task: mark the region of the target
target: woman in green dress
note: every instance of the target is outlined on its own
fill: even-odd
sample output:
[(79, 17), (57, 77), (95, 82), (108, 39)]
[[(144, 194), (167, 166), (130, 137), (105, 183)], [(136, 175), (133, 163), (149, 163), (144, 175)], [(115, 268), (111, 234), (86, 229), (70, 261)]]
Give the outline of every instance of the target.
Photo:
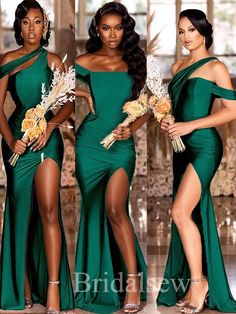
[[(76, 307), (96, 313), (112, 313), (120, 308), (119, 292), (126, 291), (124, 311), (129, 314), (139, 312), (140, 294), (143, 301), (146, 297), (146, 265), (128, 214), (128, 194), (135, 166), (135, 152), (134, 141), (131, 134), (147, 120), (146, 116), (139, 119), (128, 128), (117, 127), (124, 119), (126, 115), (122, 113), (122, 107), (127, 100), (137, 98), (145, 83), (146, 71), (146, 59), (143, 51), (138, 47), (139, 35), (134, 31), (135, 23), (124, 6), (116, 2), (109, 2), (98, 10), (92, 21), (89, 31), (90, 38), (86, 45), (87, 53), (78, 57), (76, 61), (76, 68), (77, 78), (89, 84), (91, 95), (84, 90), (77, 90), (77, 96), (87, 98), (90, 112), (79, 127), (76, 134), (76, 174), (82, 195), (81, 214), (77, 245), (76, 262)], [(117, 140), (108, 151), (99, 142), (114, 129)], [(143, 275), (140, 281), (138, 274)], [(125, 282), (128, 278), (126, 288)]]
[[(45, 12), (37, 1), (23, 1), (18, 6), (16, 10), (14, 26), (16, 42), (22, 47), (16, 50), (6, 53), (1, 60), (0, 75), (0, 131), (2, 135), (2, 149), (7, 178), (7, 190), (0, 263), (0, 308), (6, 310), (24, 310), (32, 307), (34, 303), (39, 303), (45, 306), (47, 314), (58, 313), (60, 309), (67, 310), (74, 308), (73, 292), (67, 256), (66, 245), (61, 216), (59, 195), (60, 177), (63, 155), (63, 143), (58, 126), (68, 118), (73, 110), (73, 104), (69, 103), (62, 107), (55, 116), (50, 112), (46, 114), (47, 128), (45, 133), (40, 135), (37, 140), (27, 143), (22, 140), (21, 124), (27, 110), (36, 106), (41, 100), (41, 91), (42, 83), (49, 87), (52, 76), (51, 66), (53, 62), (57, 68), (63, 67), (60, 58), (56, 55), (48, 52), (42, 47), (48, 44), (50, 33), (50, 23)], [(7, 120), (3, 108), (7, 90), (9, 90), (16, 107), (8, 121)], [(13, 153), (18, 153), (20, 157), (15, 167), (11, 166), (8, 161)]]
[[(171, 138), (181, 135), (186, 146), (186, 152), (179, 154), (174, 154), (174, 189), (173, 193), (174, 199), (172, 210), (172, 238), (163, 282), (157, 300), (157, 304), (171, 306), (175, 304), (182, 307), (181, 311), (187, 313), (198, 313), (203, 310), (205, 298), (209, 307), (224, 312), (236, 312), (236, 303), (231, 293), (227, 279), (221, 251), (210, 190), (210, 183), (221, 161), (223, 149), (221, 139), (215, 128), (236, 118), (236, 93), (233, 89), (230, 76), (224, 64), (210, 54), (208, 50), (212, 43), (212, 25), (207, 21), (206, 16), (201, 10), (184, 10), (180, 15), (178, 26), (179, 30), (179, 38), (184, 47), (191, 53), (184, 59), (178, 61), (172, 67), (173, 78), (169, 86), (169, 90), (173, 106), (173, 112), (177, 122), (170, 126), (164, 120), (161, 128), (166, 131)], [(216, 98), (221, 98), (223, 106), (218, 112), (211, 113), (213, 103)]]

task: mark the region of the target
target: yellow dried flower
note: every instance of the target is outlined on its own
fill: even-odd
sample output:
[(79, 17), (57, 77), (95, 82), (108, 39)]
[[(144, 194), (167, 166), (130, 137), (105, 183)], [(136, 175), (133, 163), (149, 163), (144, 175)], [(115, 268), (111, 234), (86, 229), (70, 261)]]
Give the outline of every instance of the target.
[(159, 122), (170, 113), (171, 109), (171, 102), (169, 98), (168, 97), (164, 97), (160, 99), (159, 99), (154, 95), (152, 96), (151, 96), (149, 100), (149, 104), (151, 107), (154, 115), (158, 122)]
[(158, 102), (156, 108), (158, 112), (162, 114), (166, 114), (170, 112), (171, 108), (171, 104), (170, 99), (165, 97), (166, 98), (161, 98)]
[(158, 98), (154, 95), (150, 97), (148, 102), (150, 106), (155, 106), (158, 102)]
[(141, 93), (138, 99), (139, 102), (141, 102), (146, 105), (148, 101), (148, 95), (145, 93)]
[(131, 101), (133, 102), (127, 102), (123, 107), (123, 112), (127, 113), (129, 115), (136, 117), (138, 117), (144, 114), (146, 110), (146, 108), (141, 102), (135, 101)]
[(36, 127), (36, 121), (34, 119), (30, 119), (26, 118), (22, 121), (22, 126), (21, 131), (24, 132), (25, 132), (30, 129), (34, 127), (35, 125)]
[(35, 115), (38, 117), (43, 117), (45, 113), (45, 109), (44, 106), (40, 105), (37, 105), (36, 108), (34, 108)]
[(28, 136), (30, 141), (34, 139), (39, 137), (40, 134), (42, 134), (42, 131), (40, 127), (39, 126), (35, 126), (33, 129), (28, 132)]
[(32, 119), (36, 119), (35, 113), (34, 110), (36, 108), (32, 108), (28, 110), (27, 111), (25, 115), (25, 118)]
[(158, 112), (154, 111), (153, 112), (155, 117), (158, 122), (162, 122), (161, 121), (165, 116), (165, 114), (162, 114)]
[(129, 110), (130, 106), (132, 106), (134, 103), (135, 105), (138, 104), (138, 101), (136, 100), (133, 101), (130, 101), (125, 103), (123, 107), (123, 111), (125, 112)]

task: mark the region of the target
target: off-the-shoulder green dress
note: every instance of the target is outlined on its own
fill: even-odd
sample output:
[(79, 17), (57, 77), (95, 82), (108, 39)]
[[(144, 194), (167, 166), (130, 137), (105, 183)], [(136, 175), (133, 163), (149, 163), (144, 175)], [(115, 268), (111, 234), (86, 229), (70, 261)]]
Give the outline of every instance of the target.
[[(191, 164), (194, 168), (199, 178), (201, 185), (201, 198), (192, 215), (201, 233), (203, 252), (203, 267), (204, 275), (208, 278), (209, 288), (209, 307), (223, 312), (236, 312), (236, 303), (230, 291), (223, 260), (210, 190), (210, 184), (215, 173), (221, 161), (223, 150), (221, 138), (215, 128), (207, 128), (197, 130), (187, 135), (182, 137), (187, 149), (184, 153), (174, 154), (174, 161), (173, 165), (174, 175), (174, 188), (173, 195), (175, 196), (182, 177), (188, 165)], [(209, 57), (199, 61), (178, 72), (170, 83), (169, 90), (173, 106), (173, 112), (176, 120), (180, 122), (193, 120), (205, 117), (211, 114), (212, 106), (215, 98), (219, 98), (232, 100), (236, 100), (236, 91), (222, 88), (211, 81), (200, 77), (190, 77), (199, 67), (217, 58)], [(168, 258), (163, 282), (157, 300), (157, 304), (171, 306), (184, 296), (185, 292), (180, 286), (180, 279), (185, 286), (190, 276), (190, 272), (176, 225), (172, 222), (172, 234)], [(176, 290), (176, 285), (181, 288)]]
[[(133, 81), (127, 72), (92, 72), (76, 63), (76, 72), (77, 78), (88, 84), (92, 95), (96, 114), (88, 114), (76, 132), (76, 175), (82, 195), (80, 224), (78, 235), (76, 259), (77, 282), (75, 299), (76, 307), (100, 314), (112, 313), (120, 308), (120, 302), (119, 295), (116, 291), (119, 287), (118, 283), (113, 280), (119, 277), (119, 272), (123, 278), (123, 284), (121, 288), (125, 290), (126, 273), (125, 266), (118, 248), (108, 219), (105, 201), (106, 189), (109, 179), (120, 168), (125, 169), (130, 185), (135, 167), (135, 150), (133, 137), (123, 141), (116, 141), (108, 151), (99, 142), (117, 126), (127, 115), (122, 113), (122, 107), (126, 100), (131, 97)], [(146, 299), (146, 265), (137, 240), (135, 238), (138, 267), (138, 271), (143, 274), (144, 290), (141, 294), (142, 299)], [(86, 284), (81, 282), (88, 280), (88, 290), (85, 292)], [(97, 279), (101, 280), (96, 289), (95, 283)], [(112, 290), (112, 283), (115, 284)]]
[[(63, 157), (63, 144), (59, 129), (55, 129), (51, 134), (49, 139), (45, 147), (39, 151), (34, 152), (28, 149), (20, 157), (15, 167), (11, 166), (8, 161), (12, 154), (11, 150), (3, 139), (2, 142), (2, 149), (7, 178), (7, 186), (6, 205), (5, 209), (0, 262), (0, 308), (7, 310), (23, 310), (25, 306), (24, 295), (24, 276), (26, 265), (27, 266), (33, 302), (46, 305), (48, 278), (47, 264), (44, 246), (43, 233), (43, 228), (36, 201), (34, 189), (34, 176), (39, 165), (47, 158), (53, 159), (61, 169)], [(27, 110), (36, 106), (41, 100), (41, 86), (43, 82), (48, 87), (52, 78), (52, 72), (48, 66), (47, 51), (41, 47), (26, 55), (10, 62), (4, 65), (0, 68), (0, 80), (10, 73), (8, 88), (15, 103), (16, 107), (8, 122), (15, 139), (21, 139), (23, 135), (21, 131), (21, 124)], [(59, 219), (62, 235), (62, 246), (59, 278), (60, 282), (61, 310), (74, 309), (74, 300), (69, 267), (67, 256), (66, 244), (61, 215), (60, 198), (58, 205), (59, 211)], [(37, 56), (32, 65), (18, 71), (16, 69), (27, 61)], [(47, 121), (52, 118), (53, 113), (49, 112), (46, 116)], [(11, 75), (15, 69), (16, 73)]]

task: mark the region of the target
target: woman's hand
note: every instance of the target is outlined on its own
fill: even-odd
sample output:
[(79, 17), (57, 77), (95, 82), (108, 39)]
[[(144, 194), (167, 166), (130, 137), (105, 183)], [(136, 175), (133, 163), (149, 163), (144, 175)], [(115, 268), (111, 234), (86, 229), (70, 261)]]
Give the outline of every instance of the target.
[(38, 138), (34, 139), (30, 142), (29, 142), (28, 146), (31, 146), (30, 149), (31, 150), (34, 152), (42, 149), (46, 144), (48, 140), (53, 129), (48, 127), (47, 127), (46, 131), (41, 134), (40, 134)]
[(178, 122), (168, 126), (168, 134), (170, 138), (174, 138), (179, 137), (192, 133), (195, 129), (194, 125), (191, 120), (190, 122)]
[(75, 93), (77, 97), (79, 97), (84, 98), (87, 102), (89, 111), (93, 114), (95, 115), (95, 110), (94, 110), (92, 97), (90, 93), (86, 91), (78, 89), (76, 89)]
[(26, 150), (27, 146), (27, 142), (25, 140), (21, 139), (22, 140), (18, 140), (14, 141), (13, 146), (12, 144), (11, 150), (15, 153), (19, 155), (23, 154)]
[(113, 131), (113, 135), (114, 133), (115, 135), (116, 140), (127, 140), (132, 134), (130, 127), (125, 127), (121, 125), (117, 125), (119, 126)]
[(168, 122), (165, 121), (165, 119), (162, 119), (160, 124), (161, 126), (161, 130), (165, 132), (166, 133), (170, 132), (169, 131), (169, 126), (170, 126)]

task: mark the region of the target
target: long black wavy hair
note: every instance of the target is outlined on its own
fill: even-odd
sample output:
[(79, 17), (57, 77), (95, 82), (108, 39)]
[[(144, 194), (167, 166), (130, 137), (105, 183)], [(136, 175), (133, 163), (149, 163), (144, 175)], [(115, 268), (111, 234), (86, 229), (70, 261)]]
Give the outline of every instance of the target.
[[(16, 10), (15, 13), (15, 20), (13, 26), (15, 33), (15, 38), (18, 45), (21, 46), (23, 45), (24, 41), (21, 35), (21, 28), (20, 23), (23, 18), (27, 15), (30, 9), (39, 9), (43, 16), (45, 15), (43, 13), (44, 11), (42, 7), (37, 0), (24, 0), (18, 5)], [(50, 22), (49, 22), (47, 34), (46, 33), (45, 39), (42, 37), (40, 42), (41, 46), (48, 46), (51, 31), (50, 30)]]
[(212, 25), (207, 19), (206, 15), (203, 11), (196, 9), (188, 9), (183, 11), (182, 11), (179, 16), (179, 20), (180, 19), (184, 17), (187, 17), (195, 28), (196, 28), (201, 35), (205, 37), (205, 45), (207, 50), (210, 48), (213, 42), (212, 33), (213, 35), (213, 30)]
[(144, 51), (138, 46), (140, 40), (140, 36), (135, 32), (135, 22), (133, 18), (129, 15), (127, 10), (123, 4), (114, 1), (105, 4), (97, 11), (91, 23), (89, 30), (89, 38), (86, 44), (86, 49), (88, 53), (94, 53), (101, 49), (103, 44), (100, 38), (97, 34), (97, 27), (102, 17), (107, 14), (114, 14), (118, 15), (122, 17), (122, 23), (124, 30), (124, 34), (121, 42), (120, 47), (123, 52), (123, 60), (128, 66), (128, 72), (132, 78), (134, 83), (133, 86), (132, 95), (131, 99), (136, 99), (144, 86), (146, 78), (146, 59)]

